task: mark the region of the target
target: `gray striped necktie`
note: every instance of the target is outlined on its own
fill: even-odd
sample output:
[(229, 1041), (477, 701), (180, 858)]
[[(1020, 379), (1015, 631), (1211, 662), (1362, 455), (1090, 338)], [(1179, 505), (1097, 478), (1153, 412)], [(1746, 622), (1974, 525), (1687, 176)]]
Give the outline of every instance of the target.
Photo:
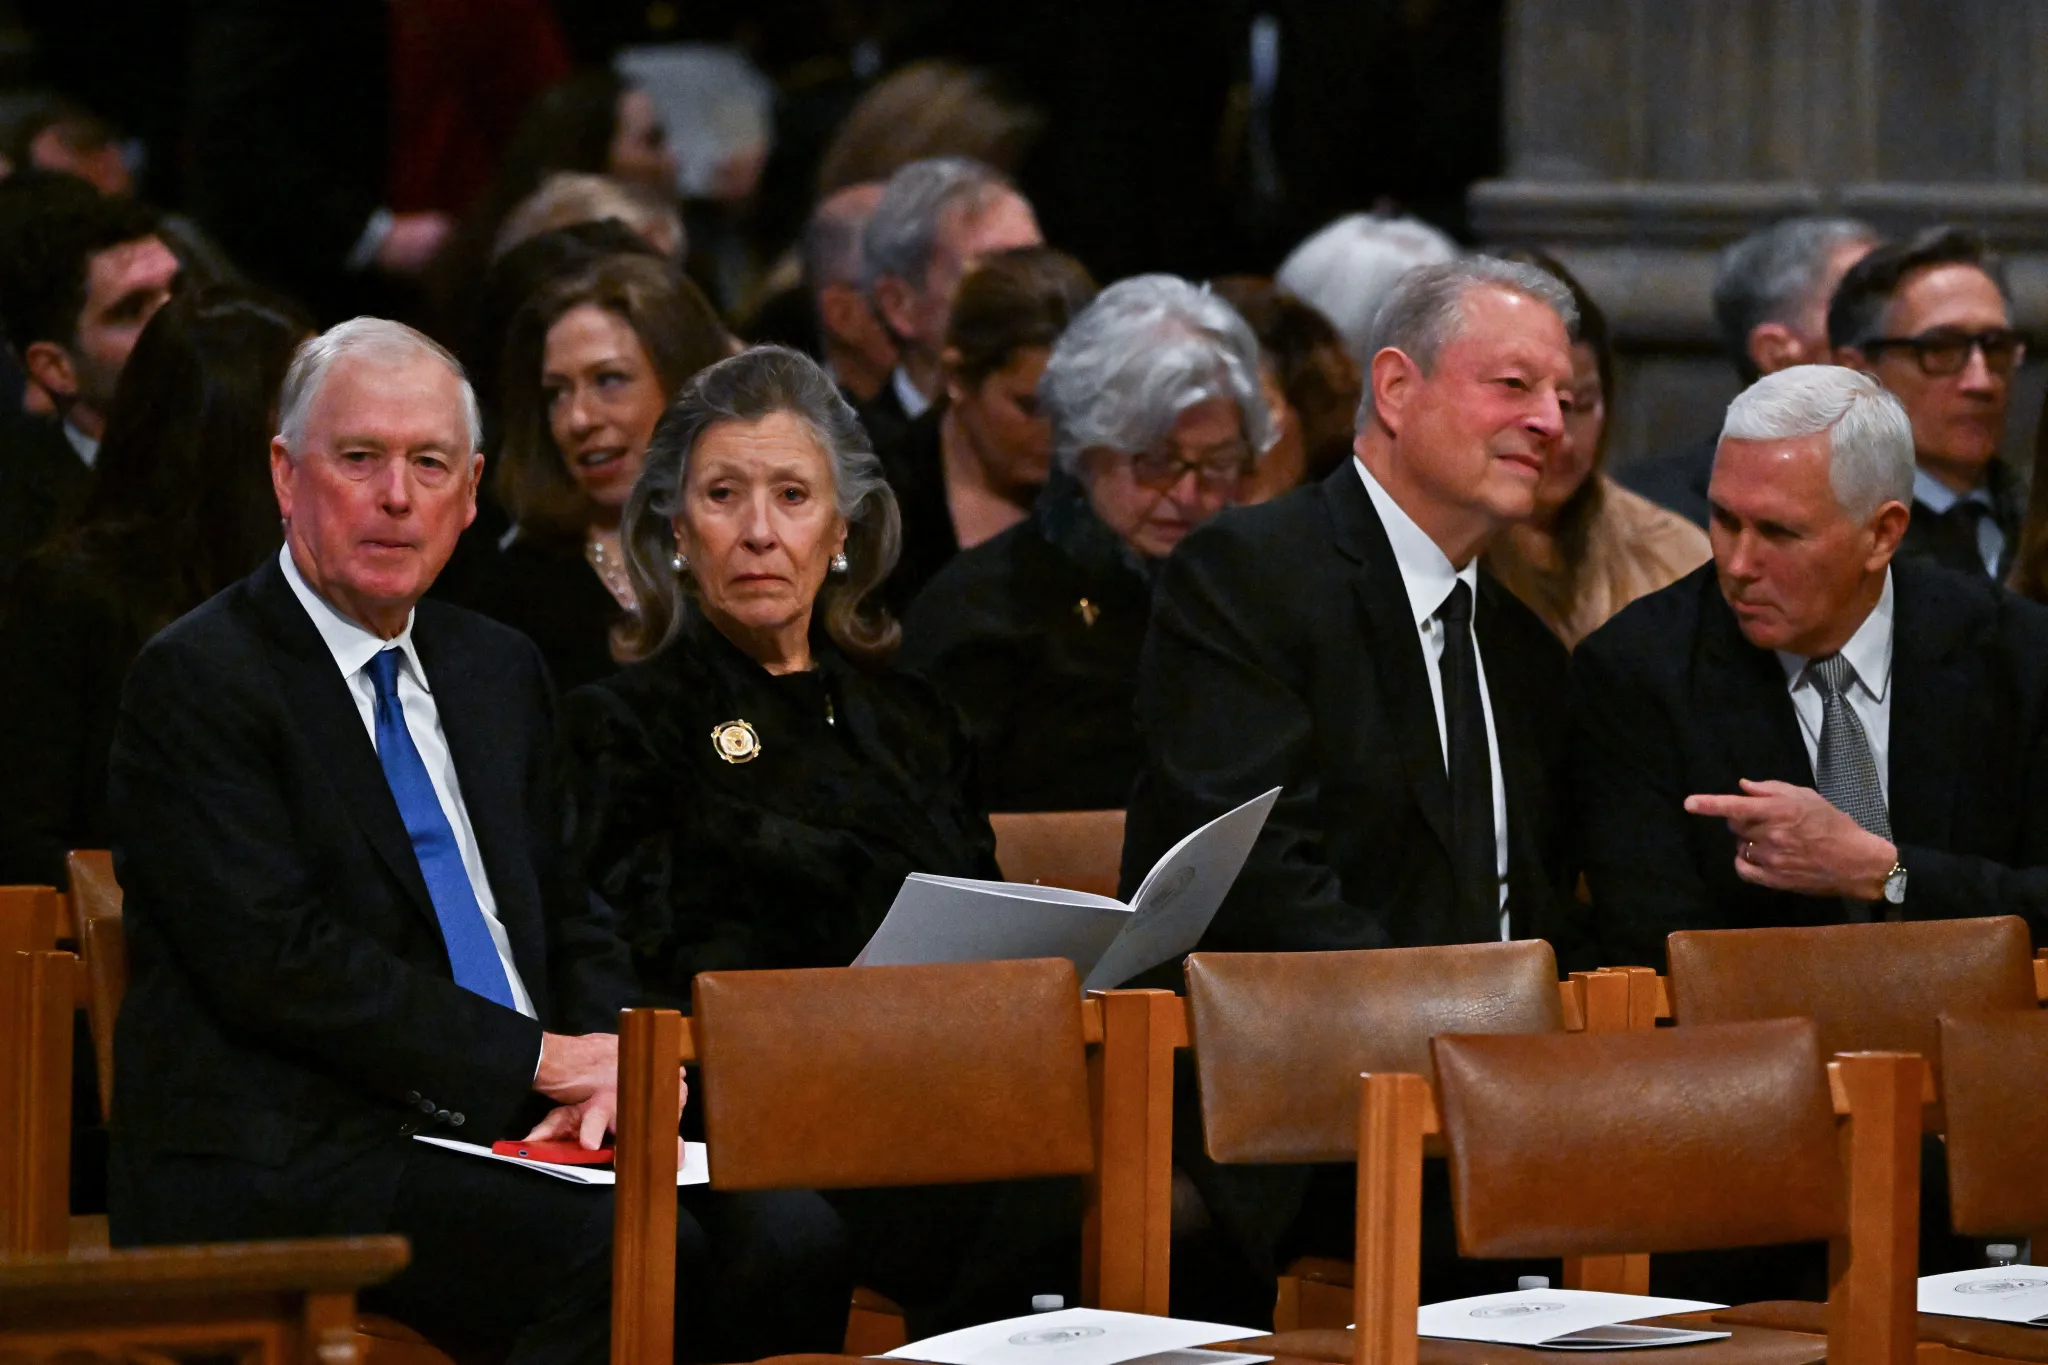
[(1844, 692), (1856, 676), (1848, 660), (1838, 654), (1810, 661), (1807, 672), (1823, 693), (1823, 715), (1815, 774), (1817, 789), (1829, 802), (1852, 817), (1863, 829), (1889, 841), (1891, 832), (1887, 806), (1867, 734)]

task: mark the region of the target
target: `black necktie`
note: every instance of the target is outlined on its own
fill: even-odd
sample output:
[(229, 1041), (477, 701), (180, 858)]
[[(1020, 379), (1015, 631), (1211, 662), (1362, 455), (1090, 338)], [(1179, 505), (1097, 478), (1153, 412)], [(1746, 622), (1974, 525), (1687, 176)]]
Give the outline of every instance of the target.
[(1455, 584), (1435, 615), (1445, 634), (1440, 669), (1443, 690), (1452, 809), (1452, 839), (1458, 898), (1458, 922), (1464, 941), (1490, 941), (1499, 939), (1499, 881), (1490, 752), (1481, 697), (1477, 660), (1471, 629), (1472, 594), (1461, 580)]

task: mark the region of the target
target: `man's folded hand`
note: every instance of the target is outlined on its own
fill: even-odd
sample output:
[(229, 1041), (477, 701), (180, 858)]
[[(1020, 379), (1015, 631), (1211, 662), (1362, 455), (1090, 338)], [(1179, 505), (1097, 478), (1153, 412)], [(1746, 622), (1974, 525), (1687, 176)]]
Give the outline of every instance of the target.
[[(612, 1034), (565, 1035), (544, 1033), (541, 1055), (533, 1089), (560, 1103), (526, 1136), (525, 1141), (555, 1141), (573, 1139), (589, 1150), (600, 1147), (606, 1134), (614, 1130), (617, 1110), (618, 1039)], [(686, 1074), (679, 1077), (678, 1119), (689, 1095)]]

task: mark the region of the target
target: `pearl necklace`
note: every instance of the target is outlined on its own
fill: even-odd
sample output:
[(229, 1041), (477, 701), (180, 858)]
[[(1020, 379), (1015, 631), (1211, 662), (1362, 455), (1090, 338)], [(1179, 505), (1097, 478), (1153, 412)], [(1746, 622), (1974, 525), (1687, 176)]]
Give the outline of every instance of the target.
[(637, 610), (637, 598), (624, 564), (612, 558), (602, 541), (593, 536), (587, 539), (585, 545), (585, 558), (613, 598), (628, 612)]

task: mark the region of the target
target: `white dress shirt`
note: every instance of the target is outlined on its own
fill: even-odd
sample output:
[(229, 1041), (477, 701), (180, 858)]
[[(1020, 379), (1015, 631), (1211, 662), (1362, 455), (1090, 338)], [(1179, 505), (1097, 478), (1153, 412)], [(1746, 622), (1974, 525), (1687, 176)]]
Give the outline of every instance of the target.
[(1937, 515), (1945, 514), (1960, 501), (1980, 502), (1986, 512), (1977, 519), (1976, 530), (1979, 554), (1987, 574), (1996, 576), (2005, 555), (2005, 535), (1997, 521), (1994, 501), (1987, 486), (1981, 485), (1966, 493), (1959, 494), (1923, 469), (1915, 466), (1913, 499)]
[[(1457, 570), (1439, 546), (1427, 535), (1371, 475), (1362, 461), (1353, 461), (1391, 543), (1415, 621), (1435, 711), (1438, 735), (1448, 777), (1448, 737), (1440, 663), (1446, 635), (1436, 615), (1456, 582), (1463, 581), (1472, 594), (1476, 627), (1478, 558)], [(1508, 848), (1505, 785), (1484, 663), (1475, 628), (1473, 646), (1490, 763), (1502, 940), (1509, 938), (1507, 903)]]
[(84, 433), (67, 420), (61, 424), (61, 430), (67, 441), (84, 464), (90, 469), (95, 468), (100, 441)]
[[(1889, 807), (1888, 763), (1890, 698), (1894, 637), (1894, 588), (1889, 568), (1878, 603), (1839, 652), (1853, 670), (1854, 680), (1845, 691), (1845, 698), (1866, 733), (1882, 791)], [(1807, 676), (1808, 657), (1778, 651), (1809, 759), (1817, 771), (1825, 699), (1818, 681)]]
[(532, 1019), (538, 1016), (514, 961), (507, 932), (500, 920), (433, 695), (412, 640), (413, 616), (409, 613), (404, 630), (393, 640), (384, 640), (342, 614), (314, 592), (301, 576), (287, 543), (280, 551), (280, 564), (288, 584), (317, 629), (348, 686), (373, 747), (376, 742), (376, 689), (368, 665), (384, 649), (396, 646), (402, 653), (397, 676), (397, 692), (406, 725), (456, 840), (462, 862), (489, 933), (506, 972), (516, 1010)]
[(912, 380), (903, 366), (899, 365), (891, 371), (890, 384), (907, 417), (914, 421), (923, 415), (932, 405), (933, 400), (925, 396)]

